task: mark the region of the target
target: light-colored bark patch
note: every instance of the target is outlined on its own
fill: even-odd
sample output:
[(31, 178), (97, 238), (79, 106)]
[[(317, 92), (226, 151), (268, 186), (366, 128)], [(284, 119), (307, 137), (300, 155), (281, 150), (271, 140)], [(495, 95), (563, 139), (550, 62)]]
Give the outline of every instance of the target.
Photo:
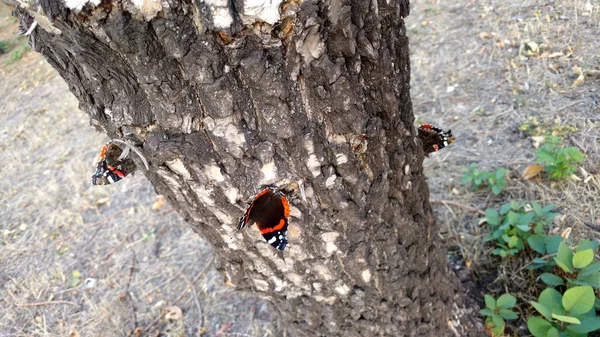
[(326, 267), (318, 264), (313, 266), (313, 269), (323, 280), (328, 281), (332, 280), (333, 278), (333, 276), (330, 270)]
[(258, 291), (267, 292), (269, 289), (269, 284), (267, 281), (260, 279), (255, 278), (253, 279), (252, 279), (256, 288)]
[(279, 8), (282, 2), (281, 0), (244, 0), (240, 16), (244, 24), (250, 25), (256, 22), (265, 22), (272, 25), (277, 22), (280, 18)]
[(64, 0), (65, 5), (70, 9), (76, 12), (80, 12), (82, 8), (88, 4), (89, 4), (94, 7), (99, 5), (101, 2), (101, 0)]
[(328, 254), (332, 254), (334, 252), (338, 250), (338, 248), (335, 244), (336, 239), (341, 235), (337, 232), (328, 232), (321, 235), (322, 240), (326, 243), (326, 251)]
[[(233, 250), (237, 250), (241, 249), (236, 240), (230, 235), (225, 234), (221, 234), (221, 237), (228, 247)], [(224, 229), (226, 228), (224, 227), (223, 227)]]
[(325, 184), (326, 188), (330, 188), (334, 184), (337, 177), (334, 173), (333, 175), (332, 175), (326, 179)]
[(221, 223), (232, 226), (231, 225), (233, 224), (233, 221), (231, 217), (226, 213), (217, 209), (211, 209), (211, 210), (213, 213)]
[(341, 285), (334, 288), (334, 290), (339, 294), (343, 296), (347, 296), (350, 291), (350, 289), (348, 285), (344, 284)]
[(337, 153), (339, 154), (336, 154), (336, 163), (337, 165), (341, 165), (346, 163), (348, 162), (348, 158), (345, 154), (341, 153)]
[(237, 188), (231, 187), (225, 191), (225, 195), (230, 203), (233, 204), (235, 204), (239, 196), (239, 192)]
[(229, 6), (229, 0), (204, 0), (203, 2), (208, 6), (213, 23), (214, 28), (222, 29), (226, 29), (230, 27), (233, 22), (233, 18)]
[(214, 181), (219, 182), (223, 182), (225, 179), (221, 172), (221, 168), (215, 165), (211, 165), (209, 166), (205, 166), (205, 175)]
[(321, 174), (320, 167), (321, 164), (317, 158), (318, 157), (314, 154), (310, 154), (306, 164), (309, 169), (314, 177), (316, 177), (320, 175)]
[(214, 206), (215, 202), (211, 195), (213, 191), (213, 189), (194, 183), (193, 183), (189, 185), (192, 190), (197, 196), (202, 203), (206, 206)]
[(263, 175), (262, 183), (267, 183), (273, 181), (277, 176), (277, 167), (276, 167), (274, 162), (270, 162), (270, 163), (265, 164), (261, 167), (261, 171)]
[(133, 4), (138, 8), (146, 21), (150, 21), (152, 19), (157, 16), (158, 13), (162, 10), (162, 6), (160, 0), (132, 0)]
[(186, 169), (184, 164), (182, 160), (178, 159), (174, 159), (174, 160), (164, 162), (166, 163), (166, 164), (171, 170), (187, 180), (191, 180), (191, 176), (190, 172)]
[(315, 295), (315, 300), (322, 303), (328, 304), (332, 304), (336, 301), (336, 297), (334, 296), (324, 297), (326, 296), (317, 295), (316, 297)]
[(361, 276), (363, 280), (365, 283), (369, 283), (371, 279), (371, 273), (369, 269), (366, 269), (361, 272)]

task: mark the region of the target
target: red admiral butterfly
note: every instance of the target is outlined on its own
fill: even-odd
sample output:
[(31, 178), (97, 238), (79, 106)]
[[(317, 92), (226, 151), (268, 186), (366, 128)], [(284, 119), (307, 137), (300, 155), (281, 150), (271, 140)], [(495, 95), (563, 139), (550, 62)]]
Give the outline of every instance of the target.
[(418, 129), (418, 136), (422, 143), (424, 152), (426, 157), (431, 153), (439, 150), (447, 146), (455, 141), (455, 137), (452, 134), (451, 130), (445, 131), (439, 128), (435, 127), (430, 124), (422, 124)]
[(245, 213), (239, 221), (238, 230), (243, 229), (246, 225), (250, 226), (255, 223), (266, 241), (272, 246), (278, 250), (283, 251), (287, 244), (287, 236), (288, 222), (287, 218), (290, 214), (290, 207), (287, 199), (283, 193), (275, 190), (271, 187), (267, 187), (255, 196), (253, 200), (248, 207)]
[(105, 185), (117, 182), (126, 176), (131, 171), (127, 168), (132, 168), (136, 165), (130, 160), (121, 160), (118, 158), (122, 155), (122, 150), (110, 142), (104, 145), (100, 153), (100, 159), (96, 166), (96, 170), (92, 177), (92, 185)]

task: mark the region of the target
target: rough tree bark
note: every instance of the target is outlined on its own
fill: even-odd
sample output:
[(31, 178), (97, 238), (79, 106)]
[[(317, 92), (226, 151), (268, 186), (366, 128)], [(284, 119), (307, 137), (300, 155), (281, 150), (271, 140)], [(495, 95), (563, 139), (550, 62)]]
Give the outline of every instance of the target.
[[(148, 161), (149, 169), (140, 169), (201, 236), (213, 244), (224, 277), (238, 289), (256, 292), (270, 299), (295, 336), (467, 336), (451, 326), (451, 307), (461, 304), (460, 285), (448, 270), (446, 258), (439, 248), (422, 168), (423, 154), (415, 134), (409, 90), (410, 73), (408, 47), (404, 19), (409, 14), (408, 0), (321, 0), (317, 1), (187, 0), (47, 0), (31, 1), (3, 0), (13, 4), (25, 30), (31, 28), (30, 43), (61, 73), (94, 125), (104, 130), (110, 138), (132, 142)], [(282, 256), (266, 243), (255, 228), (236, 231), (237, 219), (262, 184), (296, 187), (297, 192), (288, 195), (292, 206), (288, 246)], [(133, 156), (139, 167), (143, 167), (139, 157)], [(481, 330), (470, 334), (481, 337)]]

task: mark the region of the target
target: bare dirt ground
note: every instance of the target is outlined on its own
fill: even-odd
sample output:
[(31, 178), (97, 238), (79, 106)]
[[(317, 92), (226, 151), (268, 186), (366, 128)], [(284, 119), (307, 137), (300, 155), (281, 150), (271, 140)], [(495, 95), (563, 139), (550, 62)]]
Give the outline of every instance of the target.
[[(285, 332), (264, 301), (226, 288), (211, 264), (211, 249), (166, 205), (154, 211), (155, 192), (142, 175), (129, 177), (115, 185), (94, 187), (90, 183), (95, 158), (107, 137), (94, 132), (64, 82), (40, 56), (27, 50), (24, 39), (15, 39), (16, 23), (5, 6), (0, 3), (0, 41), (8, 41), (6, 54), (0, 54), (0, 191), (0, 327), (0, 336), (123, 336), (139, 327), (154, 337), (159, 330), (165, 336), (283, 336)], [(458, 141), (425, 161), (432, 199), (445, 200), (483, 210), (514, 199), (556, 204), (564, 216), (557, 229), (572, 228), (571, 237), (599, 238), (583, 222), (596, 223), (600, 217), (599, 133), (600, 121), (600, 1), (540, 1), (452, 1), (414, 0), (407, 24), (412, 50), (412, 95), (416, 119), (452, 129)], [(593, 177), (586, 182), (569, 180), (553, 183), (546, 179), (524, 181), (519, 177), (524, 168), (535, 161), (532, 138), (517, 129), (531, 116), (543, 122), (577, 127), (566, 142), (579, 147), (587, 154), (583, 168)], [(522, 276), (501, 265), (489, 255), (491, 248), (483, 243), (484, 229), (478, 226), (479, 215), (464, 207), (435, 203), (441, 228), (440, 239), (453, 249), (458, 250), (480, 281), (488, 284), (481, 292), (504, 292), (510, 282)], [(497, 197), (482, 191), (471, 191), (460, 183), (461, 167), (476, 161), (482, 169), (509, 168), (511, 178), (505, 192)], [(167, 323), (160, 313), (171, 305), (183, 309), (183, 318)], [(522, 48), (533, 42), (539, 46), (538, 52), (526, 56)], [(574, 86), (579, 75), (572, 70), (575, 65), (583, 69), (584, 81)], [(533, 299), (526, 293), (516, 294), (520, 301)]]

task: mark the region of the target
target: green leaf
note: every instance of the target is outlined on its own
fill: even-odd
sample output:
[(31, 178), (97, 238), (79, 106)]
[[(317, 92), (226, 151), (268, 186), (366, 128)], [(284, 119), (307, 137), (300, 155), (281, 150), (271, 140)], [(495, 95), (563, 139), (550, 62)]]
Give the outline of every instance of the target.
[(519, 237), (515, 235), (515, 236), (510, 237), (510, 240), (508, 242), (508, 247), (511, 248), (515, 247), (518, 243), (519, 241)]
[(517, 201), (516, 200), (512, 200), (510, 203), (510, 206), (512, 210), (516, 210), (515, 211), (520, 209), (521, 208), (521, 204)]
[(484, 299), (486, 306), (486, 308), (493, 310), (497, 307), (496, 302), (496, 300), (491, 296), (487, 294), (484, 295)]
[(593, 308), (595, 300), (595, 295), (594, 291), (591, 286), (578, 286), (567, 290), (564, 294), (562, 300), (562, 304), (565, 310), (568, 311), (571, 316), (576, 316), (584, 314), (591, 310)]
[(527, 321), (527, 326), (529, 331), (536, 337), (547, 337), (549, 330), (554, 328), (551, 323), (540, 317), (534, 316), (530, 316)]
[(70, 285), (70, 287), (74, 287), (78, 285), (82, 276), (81, 273), (77, 270), (73, 270), (72, 273), (71, 278), (69, 283)]
[(556, 160), (556, 159), (553, 154), (548, 151), (544, 148), (540, 148), (535, 154), (538, 158), (537, 157), (536, 163), (541, 163), (545, 162), (547, 165), (551, 165), (555, 164)]
[(530, 247), (535, 251), (543, 255), (546, 251), (546, 238), (545, 240), (546, 235), (539, 234), (541, 235), (533, 235), (527, 238), (527, 242), (529, 246)]
[(487, 308), (484, 308), (479, 311), (480, 314), (484, 316), (492, 316), (494, 314), (493, 311)]
[(556, 254), (558, 250), (560, 244), (563, 240), (561, 236), (555, 235), (548, 235), (546, 239), (547, 240), (546, 247), (546, 252), (549, 254)]
[(541, 276), (541, 280), (545, 283), (551, 286), (556, 286), (563, 285), (564, 283), (563, 279), (560, 277), (556, 275), (549, 273), (543, 273)]
[(577, 252), (589, 249), (591, 249), (595, 252), (596, 252), (599, 246), (599, 242), (595, 240), (589, 240), (585, 239), (585, 240), (580, 241), (577, 246), (576, 251)]
[(531, 205), (534, 212), (537, 216), (542, 216), (543, 214), (543, 212), (540, 204), (536, 202), (532, 202)]
[(523, 226), (527, 226), (527, 231), (530, 227), (531, 222), (535, 214), (531, 212), (529, 212), (525, 214), (520, 216), (520, 218), (518, 224), (519, 227)]
[(506, 309), (513, 307), (516, 303), (516, 298), (512, 295), (507, 293), (502, 295), (498, 298), (496, 302), (496, 306), (497, 308)]
[(500, 220), (499, 215), (497, 210), (490, 208), (489, 208), (485, 210), (486, 216), (486, 220), (489, 225), (491, 225), (496, 226), (500, 224)]
[(561, 242), (558, 249), (557, 256), (554, 258), (558, 265), (566, 272), (571, 272), (573, 268), (572, 261), (573, 257), (573, 253), (569, 247), (563, 242)]
[(517, 225), (519, 221), (520, 217), (519, 214), (513, 211), (509, 211), (508, 215), (507, 216), (508, 220), (511, 225)]
[(552, 317), (552, 312), (551, 308), (544, 305), (540, 303), (533, 301), (529, 301), (532, 306), (541, 314), (545, 317), (545, 318), (550, 320)]
[(576, 163), (578, 163), (583, 162), (585, 157), (584, 156), (577, 148), (573, 147), (567, 147), (566, 149), (565, 147), (565, 152), (570, 156), (572, 161)]
[(499, 256), (503, 258), (507, 257), (507, 251), (504, 251), (506, 250), (499, 248), (497, 248), (493, 250), (492, 253)]
[(582, 281), (578, 284), (591, 286), (594, 288), (600, 288), (600, 274), (596, 273), (594, 273), (594, 274), (582, 276), (583, 275), (579, 275), (577, 279), (578, 281)]
[(499, 195), (501, 192), (502, 187), (498, 185), (492, 185), (491, 188), (492, 193), (495, 195)]
[(563, 322), (575, 324), (580, 324), (580, 320), (574, 317), (566, 316), (562, 315), (558, 315), (553, 313), (552, 316), (553, 318)]
[(496, 325), (493, 320), (492, 317), (487, 317), (485, 321), (486, 325), (493, 337), (498, 337), (503, 335), (504, 331), (505, 325), (504, 321), (501, 322), (503, 323), (499, 326)]
[(511, 204), (509, 203), (507, 203), (500, 207), (499, 214), (504, 215), (511, 209)]
[(579, 276), (586, 276), (591, 275), (600, 271), (600, 262), (596, 262), (585, 267), (579, 272)]
[(502, 309), (499, 311), (499, 315), (505, 319), (513, 320), (514, 319), (518, 319), (519, 316), (517, 314), (510, 310), (506, 309)]
[(549, 309), (548, 315), (544, 315), (544, 313), (540, 312), (549, 320), (551, 320), (551, 316), (550, 313), (553, 312), (559, 314), (563, 314), (565, 313), (564, 309), (562, 305), (562, 295), (558, 291), (553, 288), (546, 288), (541, 293), (538, 300), (540, 304)]
[(502, 317), (496, 314), (494, 314), (490, 317), (492, 317), (492, 320), (495, 326), (499, 327), (500, 326), (504, 326), (505, 323)]
[(547, 337), (560, 337), (560, 332), (556, 328), (552, 327), (548, 332), (546, 336)]
[(583, 268), (587, 266), (593, 261), (594, 257), (594, 253), (592, 249), (588, 249), (586, 250), (580, 251), (575, 253), (572, 260), (574, 269), (575, 268)]
[(586, 317), (581, 319), (580, 325), (572, 325), (568, 327), (567, 326), (567, 331), (572, 331), (576, 333), (586, 333), (595, 331), (600, 330), (600, 317), (594, 316), (590, 317)]

